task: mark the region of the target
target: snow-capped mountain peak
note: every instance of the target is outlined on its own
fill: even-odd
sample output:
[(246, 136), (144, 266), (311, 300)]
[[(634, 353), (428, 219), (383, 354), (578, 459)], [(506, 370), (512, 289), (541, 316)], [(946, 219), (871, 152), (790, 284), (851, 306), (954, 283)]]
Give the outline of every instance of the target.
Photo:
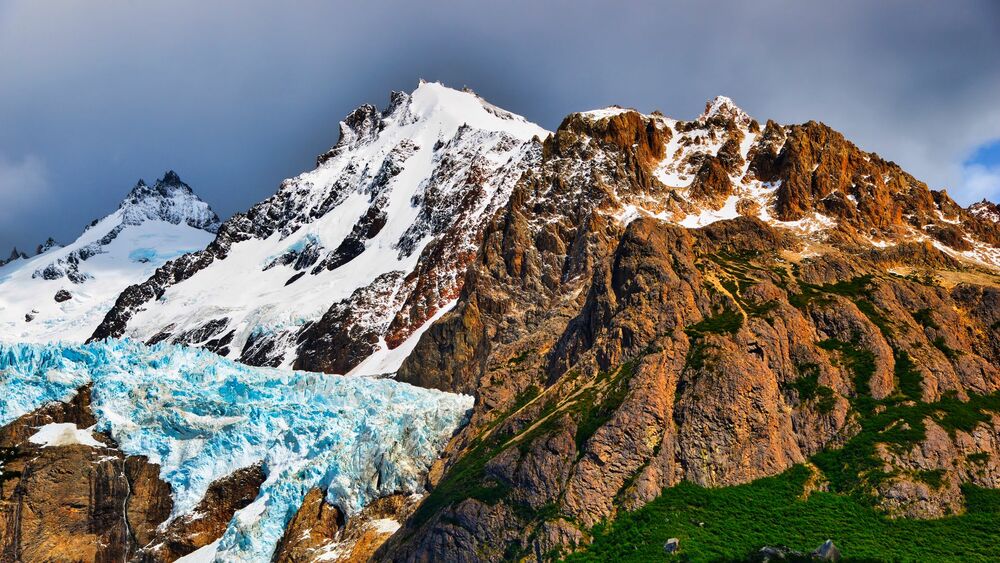
[(173, 170), (169, 170), (150, 188), (141, 178), (118, 207), (124, 224), (137, 225), (149, 220), (156, 220), (176, 224), (184, 223), (192, 227), (216, 233), (221, 220), (206, 202), (201, 200), (192, 190)]
[(74, 242), (62, 247), (51, 238), (38, 247), (38, 254), (31, 258), (19, 252), (17, 261), (0, 264), (0, 340), (32, 342), (56, 341), (81, 342), (90, 335), (123, 289), (147, 278), (169, 259), (204, 248), (210, 242), (220, 223), (214, 211), (171, 171), (149, 188), (141, 179), (113, 213), (90, 224)]
[(746, 112), (736, 105), (733, 100), (725, 96), (719, 95), (706, 103), (704, 112), (698, 117), (699, 121), (706, 121), (716, 116), (719, 116), (725, 119), (733, 119), (740, 123), (748, 122), (752, 119)]
[(472, 92), (452, 89), (435, 82), (422, 82), (411, 93), (393, 92), (384, 110), (368, 103), (354, 110), (340, 123), (340, 138), (332, 149), (318, 157), (316, 169), (284, 181), (275, 195), (224, 223), (215, 242), (203, 253), (176, 261), (148, 282), (128, 289), (94, 335), (98, 338), (126, 334), (137, 339), (201, 345), (252, 364), (287, 365), (336, 373), (382, 373), (392, 371), (414, 344), (420, 328), (447, 310), (460, 291), (466, 265), (473, 259), (487, 218), (507, 202), (516, 180), (540, 158), (541, 145), (532, 139), (546, 137), (549, 132), (521, 117), (490, 104)]
[(1000, 206), (985, 199), (972, 205), (969, 208), (970, 213), (985, 220), (995, 223), (1000, 223)]

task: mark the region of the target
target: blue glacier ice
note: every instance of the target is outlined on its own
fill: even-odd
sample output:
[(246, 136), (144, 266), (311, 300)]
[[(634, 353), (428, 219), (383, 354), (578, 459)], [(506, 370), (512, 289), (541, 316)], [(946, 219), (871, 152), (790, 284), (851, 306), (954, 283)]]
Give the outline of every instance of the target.
[(310, 487), (327, 487), (327, 500), (351, 515), (374, 499), (388, 494), (422, 492), (423, 476), (455, 430), (466, 421), (473, 398), (424, 389), (387, 379), (336, 376), (251, 367), (227, 360), (204, 350), (170, 345), (146, 346), (136, 342), (111, 340), (79, 346), (0, 344), (0, 426), (49, 402), (70, 399), (79, 387), (92, 382), (92, 408), (99, 421), (96, 429), (110, 433), (128, 454), (147, 456), (161, 467), (161, 477), (173, 487), (174, 517), (193, 510), (213, 480), (262, 461), (267, 477), (256, 500), (234, 516), (218, 547), (216, 561), (268, 561), (279, 539)]

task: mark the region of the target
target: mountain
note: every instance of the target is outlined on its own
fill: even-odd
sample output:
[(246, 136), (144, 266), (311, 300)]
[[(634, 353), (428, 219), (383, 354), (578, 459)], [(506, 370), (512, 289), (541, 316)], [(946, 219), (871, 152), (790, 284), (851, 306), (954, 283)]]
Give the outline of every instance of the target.
[(520, 117), (491, 105), (475, 95), (424, 82), (411, 94), (394, 92), (384, 111), (367, 104), (352, 112), (341, 124), (337, 146), (318, 158), (317, 169), (285, 181), (275, 195), (223, 223), (215, 240), (204, 250), (168, 263), (148, 280), (126, 290), (93, 335), (97, 339), (120, 335), (153, 343), (162, 341), (201, 346), (252, 365), (289, 366), (332, 373), (373, 374), (393, 372), (414, 344), (422, 330), (452, 306), (460, 291), (465, 267), (475, 257), (485, 219), (505, 204), (516, 180), (540, 159), (540, 138), (547, 132)]
[[(666, 540), (682, 536), (680, 549), (697, 560), (745, 560), (767, 545), (789, 545), (806, 552), (830, 537), (852, 546), (852, 558), (940, 560), (954, 555), (955, 545), (995, 558), (997, 534), (973, 532), (991, 517), (979, 491), (1000, 488), (1000, 279), (997, 264), (998, 227), (987, 204), (963, 210), (942, 191), (933, 191), (892, 163), (862, 151), (822, 123), (762, 126), (721, 97), (692, 122), (616, 108), (570, 115), (544, 143), (541, 163), (518, 182), (505, 208), (492, 217), (455, 307), (426, 332), (395, 376), (417, 385), (476, 394), (472, 420), (450, 446), (429, 496), (379, 554), (396, 561), (549, 559), (593, 543), (593, 561), (603, 557), (661, 558)], [(793, 538), (787, 505), (762, 499), (743, 517), (725, 489), (688, 501), (686, 482), (710, 488), (730, 487), (773, 476), (792, 499), (820, 495), (829, 500), (794, 505), (802, 518)], [(890, 523), (884, 515), (927, 520), (959, 513), (954, 529), (914, 522), (904, 529)], [(886, 530), (886, 542), (872, 541), (869, 528), (852, 529), (855, 514)], [(927, 537), (924, 549), (896, 542)], [(824, 502), (843, 503), (830, 514)]]
[[(102, 539), (110, 555), (135, 554), (135, 560), (428, 561), (658, 560), (675, 553), (686, 561), (761, 560), (812, 550), (831, 538), (847, 558), (862, 560), (997, 560), (1000, 457), (1000, 210), (988, 201), (965, 207), (822, 123), (760, 123), (727, 98), (710, 99), (701, 115), (686, 121), (615, 106), (571, 114), (550, 134), (470, 93), (422, 82), (413, 93), (392, 93), (387, 109), (364, 105), (344, 119), (336, 146), (319, 157), (316, 169), (284, 182), (275, 195), (223, 223), (206, 249), (177, 257), (122, 292), (84, 347), (8, 346), (0, 359), (15, 383), (0, 438), (9, 504), (25, 513), (57, 514), (60, 498), (45, 493), (60, 471), (83, 472), (81, 490), (112, 491), (80, 500), (92, 530), (103, 515), (132, 533)], [(50, 555), (44, 526), (36, 526), (36, 555)], [(290, 450), (299, 472), (289, 479), (282, 461)], [(359, 424), (376, 434), (357, 440)], [(16, 518), (0, 529), (26, 529)], [(406, 486), (387, 486), (404, 474)]]
[(51, 238), (38, 247), (37, 256), (30, 258), (22, 254), (17, 259), (0, 266), (0, 339), (10, 342), (82, 342), (87, 339), (124, 289), (146, 279), (168, 260), (205, 247), (219, 227), (219, 217), (171, 170), (150, 187), (140, 180), (112, 214), (94, 222), (71, 244), (61, 247)]

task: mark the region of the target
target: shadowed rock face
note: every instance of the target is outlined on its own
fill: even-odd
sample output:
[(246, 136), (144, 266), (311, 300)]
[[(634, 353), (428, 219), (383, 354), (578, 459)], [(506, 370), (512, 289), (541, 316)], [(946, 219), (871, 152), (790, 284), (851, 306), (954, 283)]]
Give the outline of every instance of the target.
[(257, 464), (237, 471), (212, 483), (206, 492), (205, 496), (192, 511), (171, 521), (165, 528), (157, 528), (149, 541), (144, 542), (134, 559), (143, 562), (173, 561), (213, 542), (222, 536), (236, 511), (245, 507), (256, 499), (261, 485), (266, 478), (261, 465)]
[[(770, 122), (747, 157), (750, 171), (780, 185), (771, 212), (788, 221), (817, 210), (841, 220), (816, 256), (814, 240), (745, 216), (693, 230), (651, 219), (636, 219), (626, 226), (607, 217), (618, 203), (661, 194), (663, 187), (650, 175), (641, 119), (627, 133), (571, 116), (546, 143), (543, 164), (523, 177), (506, 208), (489, 223), (478, 258), (469, 270), (458, 305), (428, 331), (396, 376), (404, 381), (478, 396), (472, 422), (456, 439), (431, 480), (435, 488), (428, 499), (378, 553), (383, 560), (416, 561), (447, 557), (457, 560), (543, 559), (587, 541), (588, 528), (622, 510), (639, 507), (682, 479), (708, 486), (732, 485), (779, 473), (857, 435), (865, 401), (910, 405), (988, 395), (1000, 391), (1000, 342), (996, 331), (1000, 280), (995, 272), (961, 264), (926, 242), (879, 248), (858, 248), (859, 235), (893, 236), (926, 217), (936, 225), (946, 194), (931, 192), (894, 166), (862, 153), (824, 125), (814, 123), (783, 129)], [(864, 481), (881, 493), (881, 509), (895, 515), (930, 517), (962, 511), (961, 482), (996, 487), (998, 416), (987, 417), (971, 429), (948, 434), (927, 419), (925, 435), (906, 452), (877, 448), (872, 455), (898, 473), (891, 481)], [(928, 487), (916, 474), (941, 469), (944, 486)], [(963, 218), (963, 228), (989, 230), (978, 240), (992, 240), (997, 228)], [(710, 200), (716, 191), (708, 171), (703, 195)]]
[(301, 507), (290, 521), (273, 557), (274, 563), (295, 563), (321, 560), (342, 563), (362, 563), (370, 560), (377, 550), (399, 526), (399, 522), (411, 514), (419, 497), (413, 498), (402, 495), (392, 495), (378, 499), (352, 518), (346, 519), (340, 510), (324, 501), (325, 491), (317, 488), (310, 491), (306, 496)]

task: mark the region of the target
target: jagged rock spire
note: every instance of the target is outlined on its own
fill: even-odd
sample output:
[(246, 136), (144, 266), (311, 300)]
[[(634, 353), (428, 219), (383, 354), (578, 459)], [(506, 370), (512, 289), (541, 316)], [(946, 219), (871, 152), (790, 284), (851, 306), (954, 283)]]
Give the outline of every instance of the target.
[(36, 247), (36, 255), (39, 255), (52, 249), (57, 248), (62, 246), (52, 237), (48, 237), (44, 242)]
[(706, 121), (718, 116), (728, 120), (731, 119), (739, 121), (748, 121), (751, 119), (748, 114), (741, 109), (733, 100), (725, 96), (719, 95), (706, 103), (704, 112), (699, 118), (700, 121)]
[(220, 224), (220, 219), (207, 203), (200, 199), (187, 184), (183, 182), (175, 171), (169, 170), (150, 187), (141, 178), (119, 206), (126, 224), (138, 224), (146, 220), (160, 220), (175, 224), (186, 223), (190, 226), (215, 232)]
[(0, 266), (10, 263), (19, 259), (27, 259), (28, 255), (18, 250), (15, 245), (12, 249), (12, 251), (7, 259), (0, 259)]

